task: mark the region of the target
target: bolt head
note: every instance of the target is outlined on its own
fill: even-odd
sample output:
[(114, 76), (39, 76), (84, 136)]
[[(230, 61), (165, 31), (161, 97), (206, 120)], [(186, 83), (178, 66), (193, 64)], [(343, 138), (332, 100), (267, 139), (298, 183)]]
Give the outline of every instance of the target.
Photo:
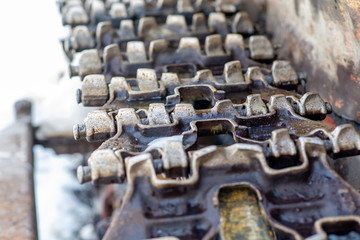
[(82, 101), (82, 93), (81, 89), (77, 89), (76, 94), (76, 100), (79, 105)]
[(330, 103), (326, 102), (325, 101), (325, 106), (328, 114), (332, 113), (333, 109), (332, 111), (332, 107)]

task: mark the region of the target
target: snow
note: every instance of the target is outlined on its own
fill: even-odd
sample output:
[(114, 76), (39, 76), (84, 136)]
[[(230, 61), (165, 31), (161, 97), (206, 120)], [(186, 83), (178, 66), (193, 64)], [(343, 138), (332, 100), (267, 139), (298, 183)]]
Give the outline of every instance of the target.
[[(54, 239), (59, 240), (80, 239), (79, 235), (94, 236), (93, 229), (91, 229), (93, 218), (91, 208), (87, 205), (81, 202), (74, 194), (75, 191), (87, 191), (86, 186), (79, 185), (75, 175), (76, 167), (81, 164), (82, 158), (81, 154), (65, 155), (57, 155), (50, 149), (46, 149), (41, 146), (35, 146), (34, 153), (37, 160), (35, 168), (36, 170), (35, 180), (36, 190), (36, 202), (37, 204), (39, 239), (50, 240)], [(81, 234), (81, 232), (87, 231), (89, 233)], [(86, 240), (92, 240), (88, 236)]]

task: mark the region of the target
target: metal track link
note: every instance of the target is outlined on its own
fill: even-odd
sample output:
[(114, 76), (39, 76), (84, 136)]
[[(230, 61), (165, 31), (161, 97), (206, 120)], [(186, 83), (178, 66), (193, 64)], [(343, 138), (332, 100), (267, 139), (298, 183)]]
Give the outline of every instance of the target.
[(273, 49), (267, 37), (262, 35), (256, 36), (250, 36), (248, 47), (246, 50), (242, 35), (238, 34), (227, 34), (224, 41), (219, 34), (206, 36), (205, 42), (201, 43), (199, 39), (195, 37), (183, 37), (175, 44), (171, 44), (163, 39), (151, 41), (147, 49), (143, 41), (129, 41), (126, 45), (126, 51), (121, 51), (118, 44), (110, 44), (104, 48), (103, 58), (97, 49), (91, 49), (80, 52), (75, 56), (70, 65), (70, 75), (84, 77), (90, 74), (105, 74), (107, 82), (114, 76), (135, 77), (137, 68), (153, 68), (160, 72), (164, 71), (168, 65), (183, 65), (184, 70), (194, 68), (198, 70), (205, 69), (210, 69), (215, 73), (222, 72), (224, 64), (230, 61), (239, 60), (243, 68), (254, 66), (259, 66), (269, 68), (275, 57)]
[(212, 11), (222, 12), (228, 14), (234, 14), (243, 8), (242, 3), (238, 1), (226, 0), (217, 1), (211, 0), (152, 0), (148, 1), (142, 0), (121, 1), (117, 0), (108, 0), (104, 1), (100, 0), (58, 0), (58, 5), (63, 18), (63, 24), (73, 26), (90, 24), (95, 25), (100, 22), (109, 21), (117, 22), (123, 19), (138, 19), (142, 16), (146, 15), (151, 16), (165, 16), (171, 14), (179, 14), (190, 15), (197, 12), (203, 12), (208, 13)]
[(74, 139), (84, 138), (90, 142), (102, 142), (99, 148), (91, 154), (85, 166), (79, 166), (77, 172), (79, 183), (117, 184), (121, 197), (116, 200), (121, 203), (112, 216), (112, 221), (102, 239), (151, 239), (155, 240), (198, 239), (297, 239), (318, 240), (351, 238), (360, 240), (360, 194), (344, 181), (328, 165), (327, 158), (337, 159), (360, 154), (360, 136), (351, 124), (332, 126), (322, 122), (333, 108), (316, 93), (305, 91), (306, 75), (296, 72), (288, 61), (277, 59), (277, 51), (258, 22), (253, 22), (244, 7), (246, 1), (224, 0), (209, 1), (199, 0), (138, 0), (134, 1), (118, 0), (61, 0), (59, 4), (64, 24), (72, 28), (70, 36), (63, 40), (64, 50), (70, 61), (70, 75), (82, 80), (81, 88), (77, 90), (77, 102), (87, 106), (97, 106), (100, 110), (90, 111), (83, 123), (74, 125)]
[[(271, 71), (257, 67), (249, 67), (244, 74), (240, 61), (226, 62), (221, 75), (214, 75), (212, 71), (208, 69), (200, 70), (195, 72), (191, 65), (168, 65), (158, 80), (157, 73), (154, 69), (138, 68), (136, 78), (112, 77), (108, 85), (105, 75), (99, 74), (86, 76), (81, 87), (77, 92), (77, 101), (85, 106), (103, 106), (106, 108), (116, 108), (128, 106), (132, 106), (137, 107), (144, 106), (144, 101), (153, 102), (163, 102), (166, 100), (166, 106), (174, 105), (181, 98), (192, 93), (198, 92), (203, 96), (201, 100), (208, 100), (213, 95), (219, 98), (228, 98), (237, 103), (244, 101), (248, 95), (257, 93), (262, 95), (265, 100), (269, 101), (270, 95), (279, 94), (283, 94), (301, 98), (299, 94), (279, 88), (292, 89), (297, 89), (302, 79), (301, 75), (296, 73), (287, 61), (274, 61)], [(302, 101), (321, 101), (320, 97), (316, 94), (308, 94)], [(327, 104), (325, 107), (331, 112), (331, 106)], [(196, 89), (198, 85), (204, 86), (200, 89)], [(294, 100), (293, 103), (297, 102), (299, 100)], [(326, 110), (322, 112), (326, 115)]]

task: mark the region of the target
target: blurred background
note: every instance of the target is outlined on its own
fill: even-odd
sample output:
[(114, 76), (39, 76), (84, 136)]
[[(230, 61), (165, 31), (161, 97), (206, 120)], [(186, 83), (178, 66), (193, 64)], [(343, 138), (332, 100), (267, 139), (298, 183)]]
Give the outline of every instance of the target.
[[(72, 136), (72, 125), (83, 120), (86, 112), (76, 104), (74, 94), (80, 81), (70, 81), (67, 71), (68, 66), (59, 39), (67, 34), (69, 30), (63, 27), (55, 0), (39, 0), (35, 1), (19, 0), (17, 1), (6, 1), (0, 9), (1, 35), (0, 45), (1, 60), (0, 129), (4, 128), (14, 121), (14, 104), (17, 100), (26, 98), (33, 102), (33, 122), (39, 129), (36, 136), (40, 139), (53, 136)], [(39, 240), (66, 239), (93, 239), (94, 231), (91, 223), (92, 219), (91, 203), (85, 201), (92, 190), (83, 185), (78, 184), (75, 173), (77, 167), (84, 158), (80, 154), (66, 155), (55, 155), (54, 151), (38, 145), (34, 148), (35, 176), (34, 175)]]

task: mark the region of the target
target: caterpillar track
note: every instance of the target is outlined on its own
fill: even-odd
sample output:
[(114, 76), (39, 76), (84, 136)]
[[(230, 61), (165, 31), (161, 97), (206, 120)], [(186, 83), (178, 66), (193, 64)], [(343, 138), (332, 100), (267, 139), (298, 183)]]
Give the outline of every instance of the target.
[(263, 29), (264, 22), (253, 22), (245, 9), (244, 1), (226, 0), (207, 1), (139, 0), (135, 1), (107, 0), (63, 0), (58, 3), (64, 25), (71, 25), (71, 36), (62, 40), (65, 52), (69, 59), (70, 74), (74, 81), (82, 81), (75, 100), (84, 106), (99, 107), (96, 111), (91, 111), (83, 122), (74, 126), (74, 138), (78, 140), (84, 138), (90, 142), (101, 142), (100, 147), (91, 154), (85, 166), (79, 166), (77, 173), (79, 183), (115, 184), (116, 197), (110, 223), (98, 234), (101, 239), (309, 239), (360, 239), (360, 194), (329, 167), (328, 158), (339, 159), (360, 154), (360, 135), (350, 123), (334, 127), (322, 122), (333, 108), (316, 93), (306, 91), (306, 75), (295, 71), (288, 60), (277, 59), (277, 47), (272, 46), (270, 37)]

